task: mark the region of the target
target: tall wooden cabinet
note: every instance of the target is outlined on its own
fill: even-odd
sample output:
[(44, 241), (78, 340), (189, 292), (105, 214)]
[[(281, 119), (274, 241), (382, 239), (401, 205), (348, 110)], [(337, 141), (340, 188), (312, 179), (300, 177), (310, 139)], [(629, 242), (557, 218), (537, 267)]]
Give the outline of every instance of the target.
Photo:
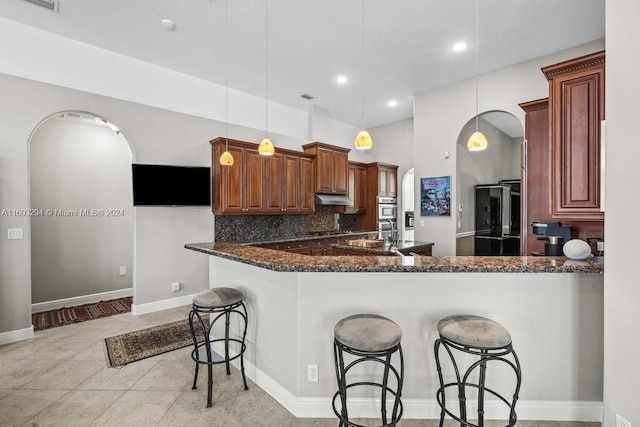
[[(525, 127), (526, 153), (523, 157), (526, 163), (524, 177), (522, 183), (521, 192), (526, 198), (526, 217), (529, 224), (535, 221), (546, 221), (550, 219), (550, 181), (551, 167), (550, 162), (551, 154), (551, 141), (549, 135), (549, 101), (547, 97), (539, 100), (518, 104), (525, 112)], [(532, 227), (527, 225), (526, 234), (526, 247), (521, 247), (521, 254), (529, 254), (533, 252), (544, 252), (544, 242), (536, 240), (539, 236), (533, 234)], [(521, 239), (521, 244), (524, 245), (525, 239)]]
[(366, 176), (367, 170), (365, 164), (358, 162), (348, 162), (348, 189), (347, 196), (353, 201), (353, 205), (339, 206), (337, 208), (337, 212), (348, 214), (362, 214), (366, 212), (366, 199), (367, 195), (366, 188)]
[(302, 146), (305, 153), (311, 154), (315, 155), (315, 192), (325, 194), (347, 194), (348, 190), (348, 155), (349, 149), (344, 148), (318, 142), (314, 142)]
[(546, 67), (541, 69), (549, 81), (549, 95), (551, 139), (551, 184), (551, 212), (554, 219), (575, 219), (601, 221), (605, 217), (600, 208), (600, 160), (601, 122), (605, 117), (605, 52), (603, 51)]
[(219, 165), (219, 157), (226, 148), (226, 138), (217, 138), (211, 141), (212, 151), (212, 210), (214, 214), (310, 214), (314, 212), (315, 206), (313, 202), (313, 177), (311, 168), (313, 156), (287, 150), (280, 149), (272, 156), (265, 157), (258, 153), (257, 144), (228, 139), (228, 150), (234, 158), (234, 164), (230, 166)]
[(377, 197), (397, 197), (397, 170), (399, 166), (381, 163), (369, 163), (365, 165), (366, 167), (366, 214), (357, 216), (357, 226), (359, 231), (366, 231), (377, 230), (378, 225), (377, 222), (378, 218)]

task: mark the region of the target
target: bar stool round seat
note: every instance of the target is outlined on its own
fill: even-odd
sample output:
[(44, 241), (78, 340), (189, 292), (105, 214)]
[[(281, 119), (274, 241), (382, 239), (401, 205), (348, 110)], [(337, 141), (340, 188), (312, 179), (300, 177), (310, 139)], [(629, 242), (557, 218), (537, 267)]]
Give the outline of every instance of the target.
[[(230, 375), (230, 362), (239, 357), (244, 390), (248, 390), (244, 367), (243, 355), (246, 350), (245, 340), (246, 336), (248, 321), (247, 311), (243, 301), (244, 296), (241, 291), (233, 288), (222, 287), (209, 289), (198, 293), (193, 299), (192, 309), (189, 315), (189, 321), (190, 331), (194, 346), (191, 356), (195, 363), (195, 371), (192, 389), (196, 389), (199, 365), (204, 363), (208, 368), (208, 383), (207, 408), (212, 406), (213, 365), (225, 363), (226, 367), (226, 374)], [(225, 317), (225, 334), (223, 338), (211, 339), (211, 331), (215, 323), (220, 317)], [(230, 320), (232, 315), (238, 316), (241, 321), (241, 336), (235, 337), (230, 337)], [(221, 341), (224, 345), (224, 355), (215, 358), (211, 345)], [(237, 350), (235, 356), (230, 354), (230, 343), (235, 343)], [(210, 315), (208, 321), (204, 315)], [(201, 349), (206, 350), (201, 355)], [(196, 333), (198, 330), (202, 335)]]
[[(484, 401), (485, 393), (495, 396), (506, 405), (508, 412), (508, 427), (515, 425), (517, 418), (515, 408), (521, 383), (521, 368), (516, 354), (512, 346), (512, 337), (508, 330), (501, 324), (485, 317), (473, 315), (453, 315), (441, 319), (437, 325), (439, 336), (434, 345), (434, 349), (436, 364), (440, 385), (436, 395), (438, 403), (441, 408), (440, 427), (442, 427), (446, 415), (459, 422), (461, 426), (478, 427), (484, 426)], [(486, 387), (487, 369), (487, 362), (501, 362), (509, 366), (515, 375), (515, 390), (510, 401), (493, 389)], [(467, 388), (477, 389), (477, 424), (469, 423), (467, 416)], [(440, 346), (445, 349), (454, 369), (456, 382), (445, 383), (440, 358)], [(455, 351), (477, 356), (477, 360), (471, 363), (464, 372), (459, 368), (454, 355)], [(458, 413), (454, 414), (451, 408), (447, 408), (446, 391), (450, 387), (457, 389), (454, 393), (458, 408)], [(471, 382), (470, 375), (478, 370), (477, 382)]]
[[(333, 409), (340, 422), (338, 427), (362, 427), (349, 420), (347, 391), (355, 387), (373, 386), (381, 389), (381, 413), (382, 427), (395, 425), (401, 419), (403, 410), (401, 399), (404, 371), (403, 355), (401, 345), (402, 332), (399, 326), (391, 320), (385, 317), (373, 314), (358, 314), (344, 318), (337, 323), (334, 329), (334, 355), (338, 389), (333, 398)], [(361, 381), (349, 383), (347, 379), (347, 374), (352, 367), (365, 362), (380, 363), (383, 367), (383, 373), (380, 382), (370, 381)], [(387, 418), (386, 398), (388, 393), (394, 396), (394, 401), (390, 419)], [(392, 364), (392, 357), (394, 353), (398, 355), (400, 365), (399, 370)], [(355, 356), (354, 360), (345, 365), (345, 353)], [(389, 385), (389, 375), (390, 371), (395, 379), (394, 384)], [(336, 400), (340, 398), (340, 409)]]

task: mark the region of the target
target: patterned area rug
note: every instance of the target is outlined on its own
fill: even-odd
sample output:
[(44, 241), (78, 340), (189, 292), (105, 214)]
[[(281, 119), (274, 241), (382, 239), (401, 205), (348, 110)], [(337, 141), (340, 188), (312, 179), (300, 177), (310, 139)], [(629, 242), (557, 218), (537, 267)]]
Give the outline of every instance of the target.
[[(188, 320), (181, 320), (175, 322), (107, 338), (105, 340), (109, 363), (111, 367), (122, 366), (129, 363), (164, 353), (188, 346), (193, 344), (189, 329)], [(201, 331), (197, 331), (196, 335), (199, 342), (205, 340)], [(203, 322), (208, 323), (208, 315), (203, 317)]]
[(77, 306), (37, 313), (32, 314), (32, 322), (35, 331), (61, 326), (65, 325), (129, 312), (131, 311), (132, 297), (124, 298)]

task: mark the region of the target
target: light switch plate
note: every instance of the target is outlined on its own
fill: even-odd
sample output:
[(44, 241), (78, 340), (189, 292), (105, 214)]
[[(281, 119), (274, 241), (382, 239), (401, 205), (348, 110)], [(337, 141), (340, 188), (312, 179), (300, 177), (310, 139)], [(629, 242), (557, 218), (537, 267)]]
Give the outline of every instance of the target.
[(22, 239), (23, 237), (23, 229), (21, 228), (8, 228), (7, 231), (7, 239)]

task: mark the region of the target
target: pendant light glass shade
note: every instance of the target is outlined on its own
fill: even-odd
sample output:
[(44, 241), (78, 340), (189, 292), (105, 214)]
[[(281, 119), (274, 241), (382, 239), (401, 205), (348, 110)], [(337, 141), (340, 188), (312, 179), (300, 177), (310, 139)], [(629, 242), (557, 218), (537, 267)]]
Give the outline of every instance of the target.
[(234, 159), (230, 152), (228, 151), (224, 151), (220, 157), (219, 161), (221, 165), (230, 166), (234, 164)]
[(369, 134), (366, 130), (362, 130), (356, 136), (354, 144), (356, 149), (361, 150), (366, 150), (372, 148), (373, 143), (372, 140), (371, 136)]
[(274, 154), (275, 150), (273, 143), (268, 138), (264, 138), (260, 143), (258, 147), (258, 151), (260, 155), (268, 156), (272, 156)]
[(486, 149), (488, 145), (487, 138), (479, 131), (475, 131), (471, 136), (468, 141), (467, 146), (468, 151), (481, 151)]

